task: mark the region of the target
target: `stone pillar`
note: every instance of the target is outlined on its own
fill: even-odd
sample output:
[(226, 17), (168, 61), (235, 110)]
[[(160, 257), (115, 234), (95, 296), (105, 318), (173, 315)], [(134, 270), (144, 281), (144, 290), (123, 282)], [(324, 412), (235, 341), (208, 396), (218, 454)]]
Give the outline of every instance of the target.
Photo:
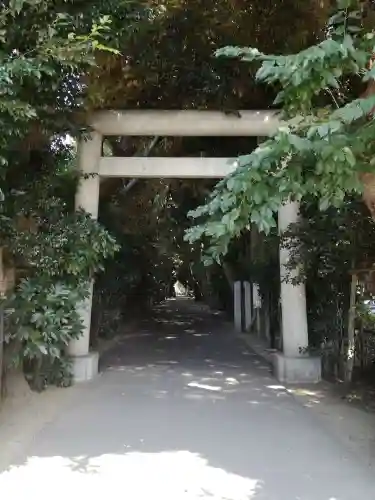
[(253, 283), (253, 288), (252, 292), (253, 296), (254, 311), (256, 324), (256, 333), (258, 337), (261, 337), (262, 332), (261, 329), (261, 316), (262, 302), (261, 300), (259, 284), (257, 283)]
[(271, 322), (270, 313), (271, 315), (270, 306), (270, 294), (266, 294), (268, 295), (265, 297), (263, 309), (264, 311), (264, 335), (267, 341), (269, 347), (270, 345), (271, 347)]
[(252, 324), (252, 312), (253, 307), (252, 303), (252, 299), (251, 284), (247, 281), (245, 282), (244, 283), (244, 299), (245, 321), (245, 331), (249, 332)]
[[(102, 150), (102, 135), (94, 131), (88, 140), (82, 140), (78, 149), (78, 167), (82, 174), (96, 174), (84, 179), (80, 179), (75, 201), (76, 209), (82, 208), (96, 219), (98, 215), (99, 193), (100, 179), (98, 174), (100, 161)], [(77, 305), (78, 310), (81, 316), (84, 326), (83, 335), (79, 338), (70, 342), (68, 350), (72, 358), (74, 382), (86, 381), (92, 379), (98, 372), (98, 353), (89, 351), (93, 285), (92, 281), (89, 285), (89, 298), (82, 303)]]
[(235, 330), (238, 332), (242, 332), (242, 284), (239, 280), (234, 283), (233, 289), (234, 297), (234, 322)]
[[(318, 382), (321, 377), (321, 363), (320, 358), (312, 357), (306, 352), (308, 345), (308, 333), (306, 303), (305, 284), (301, 283), (297, 285), (284, 281), (288, 271), (285, 266), (288, 262), (290, 256), (288, 248), (280, 247), (280, 267), (281, 289), (282, 325), (283, 353), (279, 353), (275, 354), (275, 368), (276, 374), (280, 381), (293, 383)], [(281, 235), (287, 229), (289, 225), (298, 222), (299, 216), (299, 204), (296, 202), (290, 202), (283, 205), (279, 211), (279, 231)]]
[[(288, 273), (285, 267), (289, 260), (289, 250), (281, 246), (280, 249), (280, 267), (281, 289), (282, 317), (283, 347), (284, 354), (289, 357), (296, 357), (300, 356), (300, 349), (306, 349), (308, 346), (308, 335), (306, 306), (305, 283), (294, 285), (284, 279)], [(281, 235), (287, 229), (289, 225), (298, 222), (299, 212), (299, 205), (295, 202), (283, 205), (279, 212), (279, 230)]]

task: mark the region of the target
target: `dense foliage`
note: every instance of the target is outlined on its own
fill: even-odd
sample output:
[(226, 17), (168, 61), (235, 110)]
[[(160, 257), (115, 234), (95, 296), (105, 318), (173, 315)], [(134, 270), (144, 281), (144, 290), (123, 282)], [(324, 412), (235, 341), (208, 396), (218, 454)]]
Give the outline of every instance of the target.
[[(28, 377), (35, 387), (42, 388), (48, 381), (41, 371), (54, 360), (61, 364), (69, 340), (79, 337), (82, 331), (82, 323), (76, 309), (78, 304), (87, 297), (89, 284), (95, 273), (102, 268), (102, 263), (105, 258), (113, 255), (117, 248), (114, 240), (100, 225), (83, 212), (74, 212), (71, 201), (69, 205), (61, 196), (66, 192), (73, 196), (76, 183), (74, 173), (60, 175), (56, 170), (52, 177), (44, 176), (43, 181), (34, 183), (32, 190), (21, 192), (7, 198), (3, 206), (1, 236), (8, 258), (7, 266), (12, 265), (18, 270), (15, 292), (8, 297), (6, 305), (12, 312), (9, 318), (8, 340), (19, 345), (13, 360), (18, 363), (27, 362)], [(65, 371), (65, 377), (69, 377), (69, 371)]]
[(152, 1), (138, 2), (140, 23), (132, 30), (119, 30), (116, 47), (122, 52), (120, 57), (103, 54), (98, 58), (98, 68), (91, 73), (89, 79), (91, 103), (93, 107), (126, 109), (130, 108), (189, 109), (256, 109), (262, 102), (266, 107), (273, 95), (273, 90), (263, 86), (251, 85), (248, 66), (235, 64), (228, 60), (213, 58), (213, 52), (218, 47), (235, 43), (260, 46), (264, 51), (283, 53), (292, 50), (299, 50), (314, 41), (326, 19), (327, 0), (307, 0), (303, 2), (294, 0), (219, 0), (166, 0), (162, 4)]
[[(374, 35), (371, 27), (366, 26), (361, 2), (354, 0), (339, 0), (335, 14), (330, 18), (324, 41), (293, 55), (268, 55), (253, 48), (226, 47), (217, 51), (215, 55), (235, 58), (247, 62), (260, 62), (261, 66), (256, 75), (257, 80), (281, 89), (273, 104), (282, 108), (279, 117), (284, 122), (271, 138), (265, 141), (252, 153), (238, 158), (236, 171), (217, 185), (208, 204), (196, 210), (192, 215), (203, 223), (188, 231), (188, 241), (195, 241), (202, 238), (209, 241), (209, 258), (216, 259), (227, 251), (230, 241), (253, 223), (266, 233), (276, 226), (275, 214), (282, 203), (290, 199), (299, 200), (312, 196), (319, 200), (320, 208), (324, 210), (330, 206), (340, 207), (347, 196), (361, 191), (361, 180), (372, 182), (374, 146), (373, 140), (375, 121), (367, 118), (375, 105), (375, 97), (371, 94), (355, 99), (346, 91), (349, 78), (362, 80), (364, 87), (373, 77), (373, 70), (369, 64), (374, 52)], [(371, 209), (372, 204), (371, 189), (367, 189), (367, 203)]]
[(66, 358), (66, 346), (70, 340), (79, 336), (82, 330), (81, 320), (76, 310), (77, 306), (87, 295), (89, 282), (102, 265), (104, 259), (114, 253), (116, 246), (112, 237), (85, 213), (74, 213), (74, 194), (79, 176), (75, 169), (75, 150), (71, 140), (67, 142), (66, 135), (78, 136), (81, 126), (76, 114), (81, 110), (85, 89), (78, 77), (95, 63), (95, 51), (112, 50), (106, 40), (110, 23), (109, 18), (102, 15), (92, 16), (77, 8), (77, 2), (19, 1), (1, 2), (0, 23), (0, 123), (2, 132), (0, 140), (0, 179), (3, 196), (0, 221), (1, 244), (4, 258), (2, 265), (5, 269), (16, 268), (15, 289), (8, 291), (5, 304), (8, 312), (7, 336), (13, 361), (23, 366), (31, 386), (39, 390), (51, 382), (65, 384), (69, 383), (69, 368)]

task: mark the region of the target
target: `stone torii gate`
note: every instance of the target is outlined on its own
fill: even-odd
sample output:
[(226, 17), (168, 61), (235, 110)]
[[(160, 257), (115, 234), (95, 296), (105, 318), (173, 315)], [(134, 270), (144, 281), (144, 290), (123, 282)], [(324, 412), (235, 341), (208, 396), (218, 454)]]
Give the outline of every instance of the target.
[[(206, 111), (155, 111), (137, 110), (139, 111), (106, 111), (95, 113), (89, 125), (94, 129), (88, 140), (80, 142), (78, 156), (79, 168), (83, 174), (96, 174), (80, 181), (76, 197), (76, 208), (80, 207), (97, 219), (98, 212), (100, 177), (143, 178), (221, 178), (229, 174), (234, 168), (235, 158), (214, 158), (102, 157), (102, 137), (109, 136), (240, 136), (268, 136), (276, 131), (279, 124), (277, 117), (271, 111), (241, 111), (241, 118), (220, 112)], [(320, 378), (320, 360), (304, 354), (308, 344), (308, 336), (305, 291), (304, 284), (294, 285), (281, 281), (281, 294), (283, 351), (274, 355), (275, 374), (281, 382), (317, 382)], [(90, 297), (80, 308), (84, 326), (83, 336), (70, 342), (69, 351), (72, 358), (74, 380), (77, 382), (89, 380), (98, 373), (98, 354), (89, 350), (92, 298), (92, 284)], [(281, 231), (298, 220), (299, 207), (296, 202), (285, 204), (279, 211), (279, 227)], [(287, 249), (280, 248), (281, 278), (285, 275), (284, 265), (289, 257)]]

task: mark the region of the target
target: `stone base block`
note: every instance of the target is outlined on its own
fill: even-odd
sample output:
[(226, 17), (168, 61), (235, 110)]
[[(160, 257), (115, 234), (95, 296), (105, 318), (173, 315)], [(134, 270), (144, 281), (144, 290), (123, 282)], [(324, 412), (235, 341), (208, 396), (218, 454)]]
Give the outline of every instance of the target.
[(272, 361), (274, 372), (274, 374), (279, 381), (284, 383), (291, 384), (317, 383), (321, 381), (321, 357), (308, 357), (310, 356), (302, 357), (287, 357), (281, 353), (273, 353), (272, 357)]
[(91, 380), (98, 375), (99, 367), (99, 356), (97, 352), (91, 352), (84, 356), (72, 356), (73, 383), (85, 382)]

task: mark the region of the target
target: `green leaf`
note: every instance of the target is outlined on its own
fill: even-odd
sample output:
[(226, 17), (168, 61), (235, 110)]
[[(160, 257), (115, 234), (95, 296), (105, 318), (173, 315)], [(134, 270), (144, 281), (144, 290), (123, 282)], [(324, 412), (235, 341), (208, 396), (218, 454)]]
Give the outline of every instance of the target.
[(319, 202), (319, 207), (321, 211), (326, 211), (329, 207), (331, 204), (329, 198), (322, 198)]
[(350, 165), (352, 167), (354, 167), (356, 164), (356, 159), (352, 151), (349, 147), (344, 147), (343, 150), (343, 152), (347, 161)]
[(42, 344), (38, 344), (38, 346), (37, 346), (41, 354), (48, 356), (46, 355), (48, 355), (48, 351), (46, 346)]
[(9, 4), (10, 8), (13, 13), (19, 14), (23, 8), (24, 4), (25, 4), (25, 0), (10, 0)]
[(340, 10), (345, 10), (357, 5), (353, 0), (337, 0), (337, 9)]

